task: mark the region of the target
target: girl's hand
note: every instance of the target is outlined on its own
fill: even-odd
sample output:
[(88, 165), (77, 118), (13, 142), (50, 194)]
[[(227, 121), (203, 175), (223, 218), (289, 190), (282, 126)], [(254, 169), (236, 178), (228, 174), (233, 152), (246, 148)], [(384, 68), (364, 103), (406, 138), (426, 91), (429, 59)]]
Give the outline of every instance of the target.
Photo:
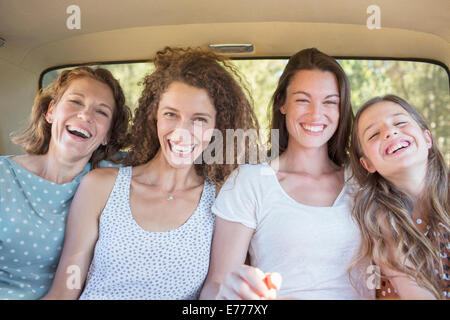
[(281, 287), (281, 276), (277, 273), (265, 274), (260, 269), (246, 265), (241, 265), (239, 268), (229, 274), (228, 275), (225, 280), (220, 286), (216, 299), (233, 300), (250, 300), (271, 299), (276, 298), (276, 291)]

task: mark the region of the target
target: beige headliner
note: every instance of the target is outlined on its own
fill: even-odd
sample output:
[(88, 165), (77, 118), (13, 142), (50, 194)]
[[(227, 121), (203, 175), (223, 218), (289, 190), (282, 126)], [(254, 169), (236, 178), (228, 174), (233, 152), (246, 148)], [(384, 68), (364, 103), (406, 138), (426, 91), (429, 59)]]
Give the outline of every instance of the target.
[[(159, 0), (94, 0), (58, 0), (1, 0), (0, 36), (8, 40), (7, 47), (0, 50), (0, 58), (34, 72), (56, 65), (104, 60), (121, 60), (148, 59), (155, 51), (165, 45), (206, 45), (210, 43), (242, 42), (255, 44), (256, 50), (255, 55), (289, 55), (305, 47), (316, 46), (330, 54), (350, 56), (358, 55), (426, 58), (439, 60), (449, 65), (450, 60), (450, 0), (388, 0), (369, 1), (363, 0), (280, 0), (230, 0), (226, 1), (208, 0), (179, 0), (175, 1)], [(75, 3), (81, 7), (82, 30), (67, 30), (66, 25), (66, 7)], [(370, 30), (365, 26), (368, 15), (366, 11), (368, 6), (375, 3), (381, 8), (382, 30)]]
[[(9, 143), (8, 134), (26, 121), (36, 89), (39, 76), (44, 69), (54, 66), (89, 62), (148, 59), (159, 49), (167, 45), (186, 46), (206, 46), (211, 43), (251, 43), (255, 45), (255, 52), (246, 56), (288, 56), (303, 48), (315, 46), (331, 55), (339, 56), (395, 57), (433, 59), (450, 66), (450, 0), (444, 0), (279, 0), (171, 0), (41, 0), (37, 1), (21, 0), (0, 0), (0, 37), (7, 40), (6, 46), (0, 49), (0, 111), (3, 115), (0, 121), (0, 154), (18, 152), (18, 148)], [(81, 30), (67, 30), (66, 25), (66, 7), (75, 3), (81, 7)], [(366, 27), (367, 7), (376, 3), (381, 9), (381, 30), (370, 30)]]

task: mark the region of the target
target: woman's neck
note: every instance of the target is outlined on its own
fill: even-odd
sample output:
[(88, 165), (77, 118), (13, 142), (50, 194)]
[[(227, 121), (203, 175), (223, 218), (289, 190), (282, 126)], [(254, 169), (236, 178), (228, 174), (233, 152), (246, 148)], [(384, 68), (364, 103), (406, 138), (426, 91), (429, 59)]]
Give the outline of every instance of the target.
[(27, 155), (23, 157), (16, 157), (14, 160), (26, 169), (43, 178), (57, 184), (61, 184), (71, 182), (77, 175), (83, 171), (87, 164), (89, 159), (71, 159), (60, 157), (50, 150), (45, 155)]
[(171, 192), (188, 189), (197, 186), (203, 182), (203, 178), (196, 173), (194, 165), (192, 165), (186, 168), (173, 168), (166, 160), (161, 151), (158, 151), (154, 158), (142, 166), (139, 172), (139, 179), (146, 183), (159, 186), (164, 191)]
[(285, 171), (303, 172), (314, 176), (318, 176), (325, 173), (329, 173), (339, 169), (337, 165), (329, 158), (328, 153), (327, 145), (317, 148), (303, 148), (298, 145), (293, 143), (289, 143), (287, 148), (280, 157), (280, 170)]

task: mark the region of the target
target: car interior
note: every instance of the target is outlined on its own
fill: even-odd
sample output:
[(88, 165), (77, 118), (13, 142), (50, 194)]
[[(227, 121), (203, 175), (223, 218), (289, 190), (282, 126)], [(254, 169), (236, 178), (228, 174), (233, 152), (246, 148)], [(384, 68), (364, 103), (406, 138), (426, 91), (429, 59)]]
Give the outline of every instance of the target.
[[(392, 92), (412, 99), (417, 86), (425, 88), (424, 98), (416, 103), (431, 123), (447, 161), (450, 164), (449, 111), (450, 19), (450, 1), (398, 0), (359, 1), (349, 0), (290, 0), (276, 1), (270, 0), (222, 1), (200, 0), (152, 1), (130, 0), (80, 0), (75, 3), (70, 0), (55, 1), (1, 0), (0, 6), (0, 154), (20, 154), (24, 151), (10, 141), (10, 134), (26, 125), (36, 91), (45, 83), (45, 75), (52, 71), (79, 65), (114, 65), (138, 63), (148, 63), (135, 78), (140, 78), (152, 68), (147, 65), (155, 53), (166, 46), (210, 48), (243, 64), (254, 61), (279, 63), (272, 69), (267, 65), (248, 67), (248, 73), (243, 72), (252, 86), (258, 86), (254, 79), (271, 77), (267, 88), (273, 87), (287, 58), (303, 48), (314, 47), (347, 63), (352, 86), (358, 90), (353, 102), (355, 108), (370, 97), (386, 93), (388, 87), (377, 86), (377, 81), (387, 81), (376, 67), (391, 62), (411, 63), (397, 70), (397, 77), (404, 80), (403, 86), (410, 86), (403, 92)], [(271, 93), (269, 89), (265, 89), (254, 98), (258, 108), (266, 109)], [(353, 75), (352, 61), (364, 61), (363, 76)], [(431, 84), (438, 77), (440, 82), (427, 89), (421, 83)], [(394, 77), (394, 69), (384, 70), (386, 76)], [(128, 105), (134, 110), (136, 102), (131, 97)], [(423, 72), (422, 82), (413, 77)], [(369, 77), (372, 82), (371, 87), (363, 84)], [(432, 111), (426, 112), (431, 100), (433, 104)], [(121, 78), (121, 83), (127, 91), (127, 82)], [(422, 65), (429, 65), (431, 69), (424, 69)]]

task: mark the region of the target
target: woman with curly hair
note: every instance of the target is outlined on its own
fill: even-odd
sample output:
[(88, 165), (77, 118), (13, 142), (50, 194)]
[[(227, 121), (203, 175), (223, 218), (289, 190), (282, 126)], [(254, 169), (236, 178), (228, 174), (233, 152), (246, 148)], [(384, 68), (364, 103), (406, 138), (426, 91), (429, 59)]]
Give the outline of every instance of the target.
[(449, 278), (448, 274), (449, 262), (449, 201), (448, 170), (442, 155), (438, 149), (425, 122), (415, 109), (404, 100), (394, 95), (389, 95), (382, 97), (375, 97), (364, 104), (357, 113), (352, 135), (351, 160), (353, 171), (360, 188), (356, 196), (353, 214), (362, 232), (363, 238), (360, 259), (371, 258), (378, 267), (382, 277), (377, 292), (378, 298), (405, 299), (444, 299), (449, 297)]
[[(241, 141), (247, 148), (242, 148), (235, 140), (222, 143), (228, 129), (258, 129), (256, 117), (244, 92), (232, 75), (238, 75), (233, 67), (223, 58), (205, 50), (166, 48), (155, 55), (154, 62), (156, 70), (144, 78), (144, 87), (135, 116), (129, 138), (130, 151), (125, 160), (127, 167), (99, 169), (86, 176), (81, 183), (70, 211), (65, 245), (52, 288), (47, 298), (82, 299), (196, 299), (208, 272), (210, 255), (210, 247), (215, 220), (210, 208), (215, 200), (216, 189), (237, 166), (239, 162), (248, 158), (251, 145)], [(230, 149), (242, 151), (233, 153), (233, 159), (227, 159), (227, 165), (204, 156), (213, 154), (216, 160)], [(72, 283), (72, 275), (69, 271), (75, 268), (80, 276), (79, 283)]]
[(107, 69), (81, 67), (63, 71), (55, 81), (38, 93), (35, 99), (28, 129), (12, 138), (14, 142), (23, 146), (27, 154), (20, 156), (0, 156), (0, 299), (39, 299), (49, 290), (61, 252), (67, 214), (74, 194), (83, 176), (93, 168), (112, 164), (101, 160), (113, 160), (115, 154), (122, 148), (131, 112), (125, 104), (125, 98), (119, 83)]

